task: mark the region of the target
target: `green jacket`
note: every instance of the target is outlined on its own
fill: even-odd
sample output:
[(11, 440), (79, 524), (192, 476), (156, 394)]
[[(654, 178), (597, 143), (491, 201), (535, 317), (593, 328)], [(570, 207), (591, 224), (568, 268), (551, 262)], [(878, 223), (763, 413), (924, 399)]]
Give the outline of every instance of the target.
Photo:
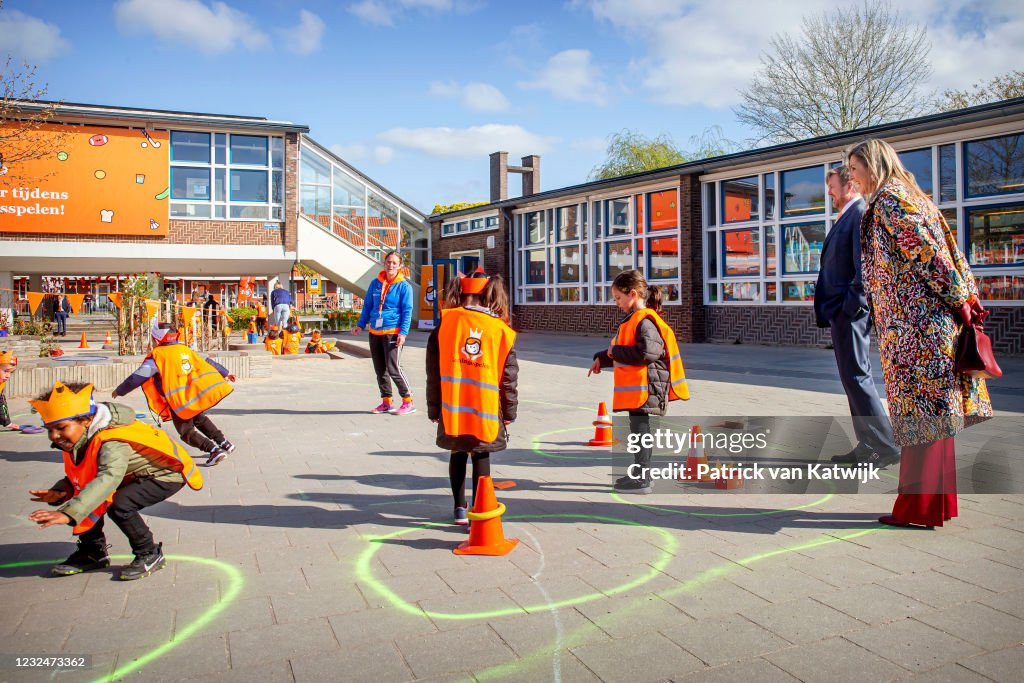
[[(138, 453), (127, 443), (116, 441), (107, 441), (101, 448), (97, 458), (97, 475), (75, 497), (71, 482), (65, 477), (50, 488), (65, 492), (66, 500), (57, 507), (77, 524), (94, 510), (121, 485), (128, 475), (140, 478), (153, 478), (165, 482), (185, 483), (181, 473), (156, 465), (147, 457)], [(134, 409), (126, 405), (111, 403), (102, 403), (97, 405), (97, 412), (86, 432), (72, 449), (71, 456), (77, 464), (87, 449), (94, 435), (103, 429), (128, 425), (136, 421)]]

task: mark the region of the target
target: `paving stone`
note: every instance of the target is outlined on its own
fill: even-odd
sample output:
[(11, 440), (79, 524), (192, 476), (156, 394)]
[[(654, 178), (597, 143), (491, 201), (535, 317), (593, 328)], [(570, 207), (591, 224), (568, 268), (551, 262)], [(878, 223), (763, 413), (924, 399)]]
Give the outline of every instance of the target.
[(834, 588), (830, 584), (808, 575), (800, 573), (779, 571), (777, 567), (761, 567), (759, 571), (743, 573), (730, 573), (724, 580), (731, 582), (760, 597), (770, 602), (777, 603), (786, 602), (806, 595), (824, 593)]
[(488, 620), (488, 624), (519, 657), (528, 657), (540, 651), (550, 651), (595, 642), (608, 642), (611, 637), (597, 625), (574, 608), (564, 608), (557, 610), (496, 618)]
[(1017, 569), (988, 559), (979, 559), (964, 564), (951, 566), (947, 565), (937, 567), (936, 571), (949, 575), (976, 586), (980, 586), (994, 592), (1000, 593), (1018, 589), (1024, 585), (1024, 570)]
[(66, 652), (85, 653), (110, 651), (110, 643), (117, 643), (119, 647), (125, 649), (146, 646), (155, 646), (169, 641), (173, 633), (174, 613), (172, 605), (155, 605), (150, 611), (132, 617), (90, 621), (73, 621), (73, 629), (62, 647)]
[(814, 599), (847, 614), (860, 621), (871, 624), (880, 624), (900, 619), (932, 609), (929, 605), (879, 585), (865, 585), (814, 596)]
[(189, 683), (274, 683), (289, 682), (294, 680), (289, 662), (284, 660), (263, 663), (257, 666), (236, 666), (226, 671), (222, 671), (208, 675), (193, 676), (186, 679)]
[(741, 609), (754, 609), (757, 605), (766, 606), (772, 603), (739, 586), (724, 580), (718, 580), (701, 583), (683, 584), (677, 588), (660, 591), (658, 595), (691, 616), (699, 620), (723, 616), (736, 613)]
[(699, 621), (671, 630), (665, 630), (661, 632), (679, 645), (695, 655), (706, 665), (713, 666), (763, 655), (790, 647), (791, 643), (739, 615), (732, 615), (720, 618)]
[(915, 619), (987, 650), (998, 650), (1024, 641), (1024, 620), (1004, 613), (982, 604), (973, 603), (942, 610), (930, 611), (914, 615)]
[(866, 681), (891, 681), (906, 675), (907, 671), (893, 663), (862, 648), (846, 639), (837, 637), (803, 645), (767, 655), (764, 658), (801, 681), (828, 683), (862, 683)]
[(904, 680), (911, 680), (915, 683), (984, 683), (991, 680), (968, 669), (959, 664), (948, 664), (920, 674), (910, 675)]
[(749, 610), (741, 610), (741, 614), (775, 634), (793, 643), (812, 642), (849, 631), (865, 628), (866, 624), (824, 604), (808, 598), (802, 598), (793, 601)]
[[(257, 627), (268, 626), (275, 624), (275, 617), (270, 598), (266, 596), (247, 598), (241, 597), (224, 605), (204, 627), (204, 630), (225, 633)], [(202, 606), (184, 607), (175, 610), (175, 633), (179, 633), (198, 620), (202, 620), (209, 615), (214, 603)]]
[(472, 626), (420, 636), (399, 638), (394, 642), (417, 677), (433, 676), (457, 670), (470, 661), (475, 668), (497, 665), (506, 661), (514, 654), (496, 633), (485, 625), (477, 624)]
[(297, 658), (290, 661), (296, 683), (314, 682), (338, 680), (361, 681), (403, 681), (412, 680), (413, 674), (406, 664), (400, 652), (389, 642), (385, 646), (372, 646), (355, 649), (348, 649), (339, 653), (322, 656)]
[(328, 618), (337, 639), (343, 648), (355, 647), (382, 642), (389, 642), (400, 637), (433, 633), (439, 631), (433, 622), (425, 616), (410, 615), (393, 608), (371, 608), (366, 610), (334, 616)]
[(844, 637), (861, 646), (911, 671), (922, 672), (979, 652), (979, 648), (967, 642), (912, 619), (900, 620), (869, 629), (848, 633)]
[(152, 652), (153, 648), (122, 649), (118, 654), (116, 667), (118, 671), (125, 670), (122, 677), (152, 680), (175, 680), (181, 677), (183, 671), (188, 671), (190, 675), (207, 675), (226, 671), (231, 667), (226, 635), (217, 635), (203, 634), (182, 642), (154, 659), (140, 665), (140, 661)]
[(885, 586), (892, 590), (938, 608), (942, 608), (958, 604), (982, 599), (993, 594), (993, 592), (983, 588), (935, 571), (926, 571), (919, 573), (897, 577), (886, 582)]
[(662, 680), (702, 669), (704, 665), (700, 660), (661, 634), (649, 634), (642, 636), (617, 639), (607, 643), (598, 643), (572, 648), (572, 653), (589, 669), (601, 679), (607, 681), (618, 681), (637, 680), (637, 662), (643, 662), (643, 676), (648, 680)]
[(1019, 645), (999, 651), (959, 660), (960, 665), (993, 680), (1008, 683), (1020, 681), (1022, 666), (1024, 666), (1024, 645)]
[(733, 683), (737, 681), (756, 681), (760, 683), (792, 683), (797, 680), (792, 676), (765, 659), (758, 658), (706, 669), (680, 677), (673, 677), (673, 682), (684, 683)]
[(263, 626), (229, 633), (228, 638), (232, 666), (247, 666), (254, 663), (274, 661), (283, 657), (290, 659), (315, 656), (321, 654), (338, 652), (339, 645), (326, 619), (319, 619), (290, 624)]

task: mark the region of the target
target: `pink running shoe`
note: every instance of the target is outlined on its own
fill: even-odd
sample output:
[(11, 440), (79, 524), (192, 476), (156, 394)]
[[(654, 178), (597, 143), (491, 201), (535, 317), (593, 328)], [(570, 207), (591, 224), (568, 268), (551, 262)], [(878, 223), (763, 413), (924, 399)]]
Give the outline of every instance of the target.
[(400, 407), (396, 408), (392, 407), (389, 412), (396, 415), (404, 415), (416, 412), (416, 408), (412, 400), (407, 401), (403, 401)]
[(374, 414), (381, 414), (386, 413), (394, 411), (393, 404), (388, 402), (382, 401), (382, 403), (376, 407), (371, 411)]

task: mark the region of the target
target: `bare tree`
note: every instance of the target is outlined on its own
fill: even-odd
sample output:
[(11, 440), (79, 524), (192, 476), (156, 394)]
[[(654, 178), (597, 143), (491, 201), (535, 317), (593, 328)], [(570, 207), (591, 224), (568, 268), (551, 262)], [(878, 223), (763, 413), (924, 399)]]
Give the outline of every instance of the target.
[(910, 25), (886, 2), (870, 0), (859, 6), (804, 18), (797, 39), (782, 33), (772, 37), (769, 50), (761, 56), (762, 68), (741, 93), (743, 103), (734, 110), (737, 118), (757, 131), (757, 142), (777, 143), (805, 139), (911, 117), (925, 112), (929, 107), (928, 98), (919, 95), (919, 87), (931, 74), (928, 58), (930, 45), (924, 28)]
[(991, 78), (988, 82), (976, 82), (970, 91), (947, 89), (935, 102), (935, 108), (940, 111), (949, 111), (998, 101), (1024, 97), (1024, 71), (1016, 70)]
[(67, 133), (58, 130), (46, 135), (38, 134), (55, 116), (60, 103), (48, 103), (40, 109), (33, 107), (29, 109), (25, 105), (43, 99), (48, 91), (46, 86), (37, 84), (35, 67), (27, 63), (18, 65), (12, 56), (7, 56), (0, 74), (0, 86), (3, 90), (0, 100), (0, 183), (12, 185), (27, 181), (40, 179), (39, 175), (30, 176), (21, 169), (22, 163), (43, 158), (52, 154), (66, 142)]

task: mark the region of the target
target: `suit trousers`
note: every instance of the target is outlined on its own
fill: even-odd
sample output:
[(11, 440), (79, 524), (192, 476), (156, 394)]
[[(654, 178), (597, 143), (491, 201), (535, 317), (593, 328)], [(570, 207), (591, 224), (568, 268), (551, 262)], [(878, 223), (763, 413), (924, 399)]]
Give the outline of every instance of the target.
[(831, 323), (830, 329), (840, 378), (847, 396), (860, 452), (873, 451), (886, 456), (899, 454), (899, 450), (895, 444), (892, 428), (881, 402), (872, 375), (870, 355), (870, 317), (866, 314), (853, 320), (840, 310)]

